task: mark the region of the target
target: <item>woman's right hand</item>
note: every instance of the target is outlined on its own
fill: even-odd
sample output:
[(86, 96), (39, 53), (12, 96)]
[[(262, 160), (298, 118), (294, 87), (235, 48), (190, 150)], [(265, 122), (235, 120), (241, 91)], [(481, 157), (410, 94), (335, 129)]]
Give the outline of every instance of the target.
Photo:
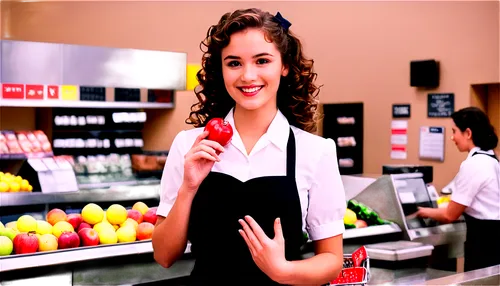
[(217, 142), (205, 139), (209, 133), (208, 131), (203, 131), (196, 139), (190, 150), (185, 155), (183, 184), (189, 191), (195, 193), (202, 182), (210, 172), (215, 163), (220, 161), (218, 154), (224, 152), (224, 148)]

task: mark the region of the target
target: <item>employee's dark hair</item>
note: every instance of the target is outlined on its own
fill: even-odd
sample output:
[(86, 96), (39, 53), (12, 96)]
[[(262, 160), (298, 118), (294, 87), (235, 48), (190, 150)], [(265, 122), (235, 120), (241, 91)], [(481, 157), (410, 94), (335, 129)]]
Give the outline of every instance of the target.
[(496, 134), (493, 126), (492, 126), (488, 117), (482, 110), (476, 107), (467, 107), (453, 113), (451, 116), (456, 126), (463, 132), (468, 128), (472, 131), (472, 138), (474, 145), (484, 150), (488, 150), (496, 148), (498, 142), (498, 138)]
[(250, 28), (261, 29), (265, 34), (267, 39), (273, 42), (281, 54), (282, 62), (289, 70), (288, 75), (282, 78), (278, 89), (277, 102), (278, 107), (291, 124), (306, 131), (312, 132), (316, 131), (317, 125), (316, 111), (318, 104), (316, 99), (319, 88), (314, 84), (317, 74), (313, 72), (313, 61), (305, 58), (301, 42), (289, 29), (282, 26), (279, 19), (267, 12), (256, 9), (246, 9), (224, 14), (218, 23), (209, 28), (205, 39), (201, 42), (200, 47), (204, 53), (202, 57), (202, 69), (196, 74), (200, 85), (194, 90), (199, 102), (192, 105), (190, 115), (185, 122), (196, 127), (204, 126), (213, 117), (224, 117), (235, 104), (225, 88), (222, 72), (222, 62), (221, 57), (222, 49), (228, 46), (231, 34)]

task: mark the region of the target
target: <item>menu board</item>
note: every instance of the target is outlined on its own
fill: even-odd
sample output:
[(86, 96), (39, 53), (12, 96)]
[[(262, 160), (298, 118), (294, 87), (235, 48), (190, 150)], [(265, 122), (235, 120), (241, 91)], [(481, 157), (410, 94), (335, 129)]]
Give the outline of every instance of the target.
[(454, 93), (447, 93), (445, 94), (428, 94), (428, 117), (450, 117), (454, 110)]

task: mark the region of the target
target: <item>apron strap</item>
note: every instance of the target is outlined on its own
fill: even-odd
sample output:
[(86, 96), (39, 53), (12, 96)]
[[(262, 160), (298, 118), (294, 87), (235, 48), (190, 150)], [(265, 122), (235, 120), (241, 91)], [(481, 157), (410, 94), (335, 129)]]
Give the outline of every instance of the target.
[(290, 127), (290, 131), (288, 139), (287, 148), (287, 177), (291, 177), (291, 178), (295, 179), (296, 159), (296, 146), (294, 134), (291, 128)]
[(483, 153), (481, 153), (476, 151), (476, 152), (472, 154), (472, 156), (479, 155), (485, 155), (495, 159), (496, 161), (500, 161), (499, 160), (496, 156), (497, 155), (492, 154), (494, 155)]

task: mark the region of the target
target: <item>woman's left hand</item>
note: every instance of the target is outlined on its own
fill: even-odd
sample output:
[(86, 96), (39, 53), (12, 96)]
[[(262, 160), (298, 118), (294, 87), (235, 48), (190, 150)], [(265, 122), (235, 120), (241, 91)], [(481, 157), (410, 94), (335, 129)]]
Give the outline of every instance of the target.
[(246, 243), (251, 253), (253, 260), (260, 269), (273, 280), (278, 282), (290, 273), (291, 262), (287, 261), (285, 257), (285, 245), (280, 220), (279, 218), (276, 219), (274, 225), (275, 237), (272, 239), (269, 238), (255, 220), (249, 216), (245, 216), (245, 220), (240, 219), (239, 222), (243, 226), (243, 230), (240, 229), (239, 231)]

